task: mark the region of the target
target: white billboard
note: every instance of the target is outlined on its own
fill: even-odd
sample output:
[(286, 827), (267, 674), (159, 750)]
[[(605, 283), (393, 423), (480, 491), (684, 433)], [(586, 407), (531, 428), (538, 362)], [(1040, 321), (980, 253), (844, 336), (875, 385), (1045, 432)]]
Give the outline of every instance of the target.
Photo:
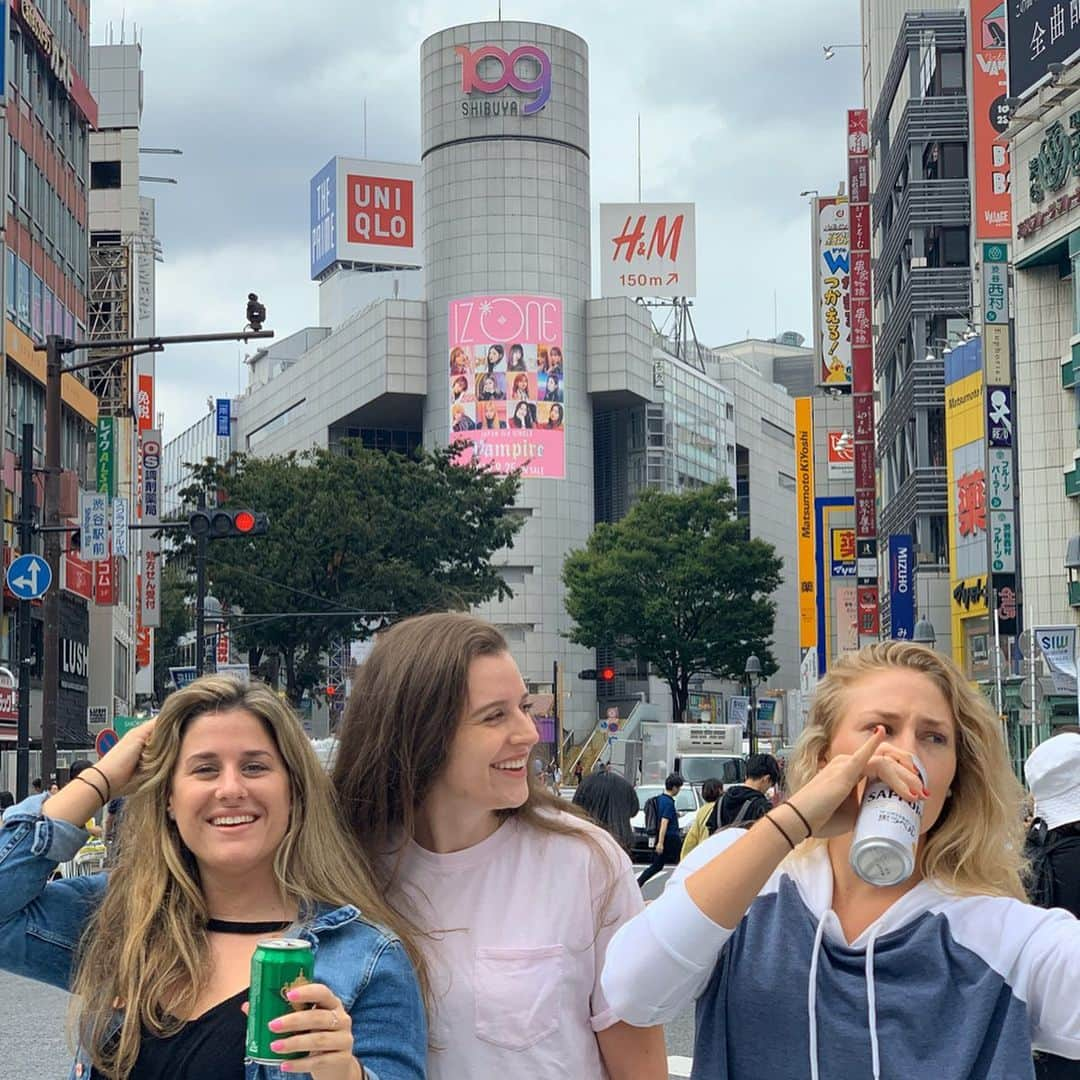
[(420, 166), (336, 157), (330, 160), (310, 181), (310, 268), (313, 281), (336, 263), (375, 265), (414, 268), (421, 266)]
[(695, 204), (691, 203), (617, 203), (600, 205), (601, 279), (601, 296), (689, 297), (696, 296)]
[(852, 380), (852, 350), (850, 300), (851, 292), (851, 250), (849, 204), (843, 199), (831, 197), (814, 199), (814, 255), (815, 325), (820, 367), (820, 383), (832, 386), (848, 386)]

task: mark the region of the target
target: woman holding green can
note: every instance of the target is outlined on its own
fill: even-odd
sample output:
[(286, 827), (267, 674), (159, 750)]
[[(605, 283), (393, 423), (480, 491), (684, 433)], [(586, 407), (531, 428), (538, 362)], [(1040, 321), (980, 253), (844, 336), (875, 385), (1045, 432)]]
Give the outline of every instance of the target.
[[(412, 941), (374, 889), (365, 859), (342, 828), (328, 779), (294, 714), (269, 689), (211, 675), (170, 696), (157, 719), (132, 730), (80, 781), (52, 797), (35, 796), (7, 810), (0, 836), (0, 967), (80, 994), (79, 1047), (72, 1080), (261, 1080), (300, 1073), (321, 1080), (423, 1080), (428, 1030)], [(50, 871), (84, 842), (82, 825), (107, 798), (128, 793), (120, 864), (111, 873), (49, 882)], [(269, 1026), (269, 1039), (249, 1030), (246, 1014), (254, 953), (269, 937), (300, 942), (314, 963), (279, 992), (280, 1008), (262, 1011), (254, 1027)]]

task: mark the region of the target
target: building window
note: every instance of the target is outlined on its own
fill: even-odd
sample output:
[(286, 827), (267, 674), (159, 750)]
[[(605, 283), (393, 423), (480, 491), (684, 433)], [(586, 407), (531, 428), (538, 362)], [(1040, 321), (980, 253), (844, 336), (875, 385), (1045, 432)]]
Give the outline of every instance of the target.
[(101, 161), (91, 163), (91, 189), (95, 190), (110, 189), (119, 189), (121, 185), (121, 161)]
[(783, 428), (762, 417), (761, 422), (762, 432), (777, 441), (794, 448), (795, 444), (794, 432), (789, 432)]
[(961, 94), (965, 91), (964, 54), (960, 51), (939, 52), (937, 71), (938, 92), (943, 95), (954, 95)]
[(924, 178), (929, 180), (950, 179), (966, 179), (968, 175), (968, 153), (966, 144), (961, 142), (932, 143), (924, 153), (923, 168)]
[(929, 241), (927, 251), (927, 266), (938, 268), (965, 267), (970, 265), (969, 231), (967, 227), (939, 228)]
[(118, 641), (114, 641), (114, 695), (124, 701), (128, 701), (128, 675), (129, 651), (127, 647)]

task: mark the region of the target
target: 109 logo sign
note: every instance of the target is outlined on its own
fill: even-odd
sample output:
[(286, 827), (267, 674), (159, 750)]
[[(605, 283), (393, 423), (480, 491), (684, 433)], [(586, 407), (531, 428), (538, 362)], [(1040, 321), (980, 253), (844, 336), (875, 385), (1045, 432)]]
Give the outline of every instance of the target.
[[(521, 107), (521, 115), (532, 115), (543, 109), (549, 99), (551, 91), (551, 61), (547, 54), (538, 47), (530, 45), (520, 46), (509, 53), (495, 45), (484, 45), (473, 51), (465, 46), (456, 46), (455, 50), (461, 59), (462, 71), (462, 91), (467, 94), (478, 93), (489, 95), (511, 88), (523, 94), (536, 94), (534, 98)], [(518, 101), (510, 100), (499, 102), (462, 102), (462, 116), (518, 115)], [(480, 62), (489, 58), (498, 62), (499, 74), (494, 78), (482, 78), (479, 72)], [(535, 77), (522, 77), (518, 63), (522, 61), (536, 63), (538, 71)]]

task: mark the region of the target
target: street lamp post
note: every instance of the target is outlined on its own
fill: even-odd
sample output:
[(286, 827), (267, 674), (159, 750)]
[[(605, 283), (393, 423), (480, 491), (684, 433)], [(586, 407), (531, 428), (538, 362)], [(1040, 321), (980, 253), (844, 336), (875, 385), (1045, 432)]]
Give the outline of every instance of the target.
[(59, 597), (62, 584), (60, 578), (61, 533), (65, 531), (60, 520), (62, 375), (98, 366), (95, 360), (64, 367), (63, 362), (65, 355), (81, 350), (123, 351), (125, 361), (137, 355), (160, 352), (168, 345), (273, 338), (273, 331), (251, 328), (249, 304), (249, 328), (239, 332), (85, 341), (76, 341), (53, 334), (48, 335), (44, 345), (34, 345), (35, 352), (46, 353), (45, 448), (45, 472), (44, 541), (45, 558), (51, 568), (54, 585), (43, 595), (44, 632), (41, 742), (42, 754), (41, 766), (43, 782), (47, 785), (55, 768), (56, 750), (56, 723), (58, 714), (60, 673)]
[(936, 640), (936, 632), (931, 622), (924, 616), (917, 621), (913, 629), (912, 642), (923, 645), (931, 649), (935, 648)]
[(762, 675), (761, 663), (756, 654), (751, 654), (746, 661), (744, 671), (747, 679), (749, 695), (748, 737), (750, 755), (757, 754), (757, 707), (756, 684), (761, 681)]

